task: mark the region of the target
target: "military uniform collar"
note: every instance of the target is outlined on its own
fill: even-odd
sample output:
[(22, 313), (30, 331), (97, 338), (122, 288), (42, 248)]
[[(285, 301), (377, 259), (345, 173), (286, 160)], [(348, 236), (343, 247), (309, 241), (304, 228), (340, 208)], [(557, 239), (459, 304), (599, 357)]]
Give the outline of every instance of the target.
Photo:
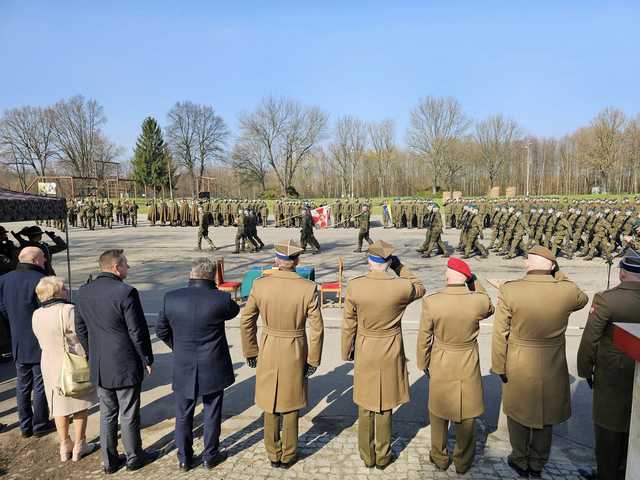
[(555, 280), (554, 276), (549, 271), (543, 270), (531, 270), (525, 275), (524, 280), (528, 281), (539, 282), (554, 282)]
[(623, 281), (625, 282), (621, 282), (618, 286), (618, 288), (630, 290), (640, 290), (640, 282), (628, 281)]
[(385, 280), (397, 278), (396, 276), (391, 274), (387, 271), (369, 271), (367, 275), (365, 275), (369, 278), (379, 280)]
[(471, 291), (467, 288), (466, 284), (447, 284), (444, 289), (443, 292), (447, 294), (453, 294), (457, 295), (462, 294), (466, 294), (470, 292)]
[(273, 269), (271, 274), (270, 272), (271, 277), (272, 276), (283, 278), (301, 278), (296, 271), (283, 270), (277, 269)]

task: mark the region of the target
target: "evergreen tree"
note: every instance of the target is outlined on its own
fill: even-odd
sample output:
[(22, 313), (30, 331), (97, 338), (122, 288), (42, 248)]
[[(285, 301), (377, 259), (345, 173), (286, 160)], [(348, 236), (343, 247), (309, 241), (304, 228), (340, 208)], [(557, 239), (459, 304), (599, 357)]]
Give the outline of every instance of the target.
[(169, 181), (167, 175), (168, 171), (167, 150), (161, 130), (156, 120), (151, 117), (147, 117), (142, 124), (142, 131), (137, 140), (132, 163), (134, 180), (141, 184), (152, 188), (155, 192), (164, 185), (168, 185)]

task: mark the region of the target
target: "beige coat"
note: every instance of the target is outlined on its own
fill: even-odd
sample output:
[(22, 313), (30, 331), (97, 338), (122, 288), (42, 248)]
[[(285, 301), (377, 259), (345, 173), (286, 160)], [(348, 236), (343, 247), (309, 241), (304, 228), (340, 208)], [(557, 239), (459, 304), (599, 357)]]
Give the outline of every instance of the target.
[(58, 385), (64, 351), (63, 334), (60, 325), (61, 315), (64, 329), (64, 335), (70, 352), (79, 355), (86, 355), (75, 332), (75, 306), (69, 303), (57, 302), (38, 309), (34, 312), (32, 319), (32, 328), (42, 350), (41, 367), (46, 396), (51, 417), (65, 416), (88, 409), (97, 402), (95, 390), (85, 394), (74, 397), (61, 396), (58, 392)]
[(492, 371), (497, 374), (506, 374), (509, 382), (503, 385), (503, 409), (505, 414), (523, 425), (534, 428), (561, 423), (571, 417), (569, 378), (565, 347), (565, 334), (570, 314), (583, 308), (589, 300), (587, 295), (560, 273), (555, 278), (545, 272), (529, 272), (524, 278), (504, 283), (500, 288), (497, 308), (494, 323), (492, 345)]
[[(304, 376), (305, 365), (319, 366), (321, 359), (323, 340), (323, 321), (318, 299), (316, 284), (299, 276), (296, 272), (276, 271), (255, 281), (248, 299), (241, 315), (241, 334), (243, 350), (245, 358), (257, 357), (255, 402), (262, 410), (269, 413), (283, 413), (301, 409), (307, 405), (307, 382)], [(257, 339), (257, 320), (259, 315), (262, 319), (262, 337), (259, 345)], [(305, 330), (308, 321), (309, 327), (308, 335)]]
[(346, 290), (342, 331), (342, 360), (355, 360), (353, 400), (359, 406), (370, 411), (380, 412), (391, 409), (410, 400), (407, 368), (402, 337), (401, 323), (402, 317), (408, 305), (425, 294), (425, 289), (421, 281), (405, 266), (400, 266), (399, 276), (393, 273), (372, 271), (365, 275), (350, 280)]
[(477, 339), (480, 327), (479, 322), (491, 316), (494, 311), (490, 298), (480, 283), (476, 281), (476, 291), (470, 291), (465, 284), (457, 285), (449, 285), (441, 291), (423, 299), (421, 319), (417, 343), (417, 363), (420, 370), (429, 370), (429, 409), (435, 416), (456, 422), (480, 416), (484, 411), (483, 393)]

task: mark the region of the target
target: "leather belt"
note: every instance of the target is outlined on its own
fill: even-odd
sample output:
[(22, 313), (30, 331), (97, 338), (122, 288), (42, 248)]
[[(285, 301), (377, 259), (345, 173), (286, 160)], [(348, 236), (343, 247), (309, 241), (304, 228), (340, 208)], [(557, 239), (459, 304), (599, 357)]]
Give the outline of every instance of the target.
[(563, 346), (565, 343), (565, 336), (563, 335), (546, 339), (526, 339), (518, 337), (512, 334), (511, 333), (508, 339), (508, 343), (510, 344), (527, 347), (539, 347), (546, 348)]
[(477, 341), (473, 340), (466, 342), (443, 342), (436, 338), (434, 342), (434, 348), (439, 348), (446, 351), (463, 351), (468, 350), (473, 348), (477, 345)]
[(295, 330), (285, 330), (272, 328), (265, 325), (262, 325), (262, 333), (275, 337), (282, 338), (299, 338), (305, 336), (305, 329)]
[(393, 337), (403, 332), (400, 326), (397, 326), (393, 328), (384, 330), (374, 330), (365, 328), (359, 325), (357, 329), (357, 334), (363, 336), (367, 338), (386, 338)]

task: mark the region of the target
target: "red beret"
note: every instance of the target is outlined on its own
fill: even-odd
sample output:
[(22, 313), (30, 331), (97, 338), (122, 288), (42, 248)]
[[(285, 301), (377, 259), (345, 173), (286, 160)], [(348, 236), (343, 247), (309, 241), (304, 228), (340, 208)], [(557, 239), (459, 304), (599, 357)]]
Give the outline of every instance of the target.
[(468, 279), (472, 277), (472, 273), (470, 268), (467, 263), (460, 259), (455, 257), (451, 257), (448, 261), (447, 266), (449, 268), (460, 273), (464, 274)]

